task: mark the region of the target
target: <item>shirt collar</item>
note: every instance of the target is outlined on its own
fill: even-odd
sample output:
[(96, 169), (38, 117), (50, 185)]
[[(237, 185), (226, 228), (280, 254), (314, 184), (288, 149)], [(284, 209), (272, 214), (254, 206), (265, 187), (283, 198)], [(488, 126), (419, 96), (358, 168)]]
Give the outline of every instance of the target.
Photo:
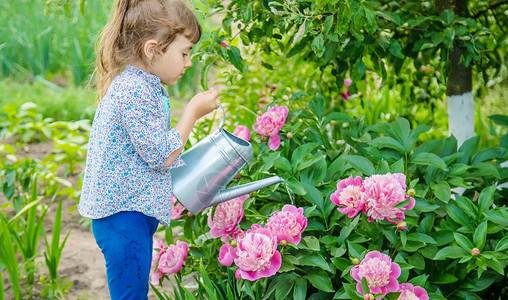
[(155, 75), (146, 72), (134, 66), (130, 65), (126, 65), (125, 70), (125, 72), (133, 74), (135, 74), (140, 77), (147, 81), (149, 84), (156, 88), (160, 88), (161, 86), (161, 81), (159, 77)]

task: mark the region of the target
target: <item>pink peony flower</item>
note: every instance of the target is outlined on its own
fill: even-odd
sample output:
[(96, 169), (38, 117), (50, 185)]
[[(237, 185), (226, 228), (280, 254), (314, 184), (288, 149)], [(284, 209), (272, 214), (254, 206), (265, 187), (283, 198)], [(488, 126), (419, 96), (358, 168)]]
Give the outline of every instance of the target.
[(347, 90), (343, 92), (341, 92), (341, 94), (343, 101), (348, 101), (351, 96), (350, 92)]
[(238, 125), (233, 133), (233, 135), (238, 137), (248, 142), (250, 141), (250, 137), (251, 135), (250, 131), (247, 127), (243, 125)]
[(352, 80), (348, 78), (344, 80), (344, 84), (347, 88), (348, 87), (352, 85)]
[(178, 219), (182, 217), (182, 214), (185, 209), (185, 207), (181, 204), (180, 204), (177, 199), (173, 194), (172, 199), (173, 207), (171, 213), (171, 219)]
[(157, 264), (159, 261), (161, 255), (165, 253), (164, 245), (163, 241), (154, 241), (153, 248), (154, 248), (152, 254), (151, 271), (150, 280), (153, 285), (154, 285), (158, 284), (160, 279), (164, 276), (164, 273), (156, 269)]
[(269, 140), (268, 142), (270, 149), (275, 150), (280, 146), (280, 138), (278, 134), (279, 130), (284, 125), (289, 111), (287, 107), (275, 105), (273, 107), (269, 107), (266, 113), (259, 117), (257, 117), (257, 123), (253, 125), (253, 129), (261, 136), (269, 136)]
[(398, 299), (401, 300), (428, 300), (429, 298), (427, 292), (424, 288), (417, 286), (413, 286), (412, 284), (408, 283), (403, 283), (399, 285), (398, 293), (399, 292), (401, 292)]
[(166, 250), (160, 257), (157, 269), (159, 271), (166, 274), (170, 274), (178, 272), (182, 267), (187, 256), (188, 250), (188, 243), (181, 241), (177, 241), (175, 245), (170, 245)]
[(334, 203), (339, 206), (338, 211), (344, 214), (348, 214), (348, 217), (353, 218), (359, 212), (363, 210), (365, 205), (364, 200), (362, 196), (363, 188), (363, 181), (361, 177), (357, 175), (354, 179), (351, 175), (349, 178), (342, 180), (337, 183), (337, 190), (330, 196), (330, 200)]
[(236, 257), (237, 258), (236, 254), (236, 250), (231, 244), (227, 243), (221, 246), (218, 259), (221, 264), (225, 266), (231, 266), (231, 265)]
[(274, 214), (269, 218), (265, 226), (265, 228), (269, 230), (277, 237), (277, 241), (282, 242), (280, 241), (291, 242), (297, 244), (301, 241), (301, 234), (307, 225), (307, 218), (303, 214), (303, 208), (297, 208), (292, 205), (284, 205), (281, 211)]
[(480, 250), (477, 248), (473, 248), (471, 251), (471, 255), (474, 256), (478, 256), (480, 254)]
[(210, 232), (211, 236), (215, 238), (223, 235), (230, 234), (234, 232), (238, 223), (243, 219), (244, 213), (243, 206), (243, 202), (250, 196), (247, 194), (219, 204), (217, 205), (213, 218), (211, 215), (211, 211), (209, 212), (208, 217), (208, 225), (211, 229)]
[(397, 279), (400, 276), (401, 270), (398, 264), (391, 261), (391, 258), (387, 255), (383, 254), (378, 251), (372, 251), (367, 254), (360, 264), (353, 267), (350, 272), (351, 276), (357, 281), (357, 291), (364, 294), (361, 288), (361, 280), (365, 277), (371, 293), (376, 294), (381, 293), (385, 294), (389, 292), (395, 292), (398, 290), (399, 286)]
[(234, 259), (235, 264), (239, 267), (235, 274), (236, 277), (246, 279), (252, 281), (265, 277), (269, 277), (275, 274), (281, 266), (282, 259), (280, 254), (277, 250), (277, 238), (269, 230), (258, 225), (254, 224), (245, 234), (237, 239), (237, 245), (235, 255), (238, 257)]
[(400, 173), (392, 174), (388, 173), (383, 175), (373, 175), (365, 179), (363, 183), (364, 192), (362, 193), (366, 213), (369, 217), (368, 221), (385, 219), (389, 222), (395, 224), (403, 221), (405, 217), (404, 212), (406, 210), (412, 209), (415, 203), (414, 199), (410, 197), (410, 202), (407, 206), (400, 208), (394, 207), (399, 203), (405, 201), (409, 196), (407, 196), (405, 191), (406, 187), (405, 180), (405, 175)]

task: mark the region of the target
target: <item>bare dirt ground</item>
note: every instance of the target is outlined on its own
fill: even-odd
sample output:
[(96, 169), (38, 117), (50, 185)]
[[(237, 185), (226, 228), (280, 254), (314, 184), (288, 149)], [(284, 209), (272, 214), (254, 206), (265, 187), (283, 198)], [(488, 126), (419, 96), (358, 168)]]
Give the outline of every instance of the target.
[[(77, 202), (72, 199), (63, 199), (62, 214), (62, 232), (60, 242), (69, 233), (68, 238), (63, 251), (58, 270), (58, 276), (73, 283), (63, 299), (94, 299), (98, 300), (109, 299), (105, 263), (102, 253), (96, 243), (89, 226), (81, 225), (83, 219), (79, 214), (76, 208)], [(33, 144), (24, 150), (20, 149), (15, 152), (17, 157), (30, 157), (40, 161), (50, 154), (53, 148), (53, 141)], [(47, 279), (48, 273), (44, 260), (45, 242), (42, 236), (39, 241), (39, 254), (36, 260), (38, 271), (36, 275), (37, 282), (43, 274)], [(55, 202), (45, 218), (44, 229), (49, 240), (51, 240), (53, 223), (56, 207)], [(8, 274), (4, 271), (2, 275), (6, 300), (13, 296), (9, 289), (11, 285)], [(43, 287), (42, 283), (36, 283), (32, 288), (33, 297), (26, 299), (46, 299), (39, 295)], [(66, 177), (75, 187), (78, 176)], [(171, 289), (167, 285), (159, 290), (169, 294)], [(0, 192), (0, 206), (7, 201)], [(156, 299), (155, 294), (150, 289), (149, 299)], [(14, 212), (1, 211), (9, 216)]]

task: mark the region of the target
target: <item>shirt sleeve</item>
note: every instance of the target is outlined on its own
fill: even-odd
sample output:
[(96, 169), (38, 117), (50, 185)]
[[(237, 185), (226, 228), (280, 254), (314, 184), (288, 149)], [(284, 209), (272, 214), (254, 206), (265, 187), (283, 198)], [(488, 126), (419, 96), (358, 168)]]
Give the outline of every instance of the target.
[(160, 99), (146, 88), (144, 89), (134, 87), (127, 92), (125, 92), (119, 97), (120, 115), (120, 122), (128, 134), (133, 145), (136, 151), (144, 161), (148, 164), (150, 168), (166, 171), (172, 168), (165, 165), (165, 162), (173, 152), (183, 146), (180, 135), (177, 130), (173, 128), (169, 130), (166, 129), (166, 122), (165, 113), (161, 105)]

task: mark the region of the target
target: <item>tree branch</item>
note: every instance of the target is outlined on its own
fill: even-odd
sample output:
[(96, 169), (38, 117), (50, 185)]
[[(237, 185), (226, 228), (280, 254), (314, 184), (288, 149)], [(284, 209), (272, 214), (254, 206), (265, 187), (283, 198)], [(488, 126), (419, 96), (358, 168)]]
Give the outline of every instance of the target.
[(480, 16), (485, 13), (489, 10), (492, 10), (496, 8), (501, 5), (506, 4), (508, 4), (508, 0), (504, 0), (496, 3), (492, 4), (486, 9), (482, 11), (476, 13), (473, 17), (475, 19), (476, 19)]

